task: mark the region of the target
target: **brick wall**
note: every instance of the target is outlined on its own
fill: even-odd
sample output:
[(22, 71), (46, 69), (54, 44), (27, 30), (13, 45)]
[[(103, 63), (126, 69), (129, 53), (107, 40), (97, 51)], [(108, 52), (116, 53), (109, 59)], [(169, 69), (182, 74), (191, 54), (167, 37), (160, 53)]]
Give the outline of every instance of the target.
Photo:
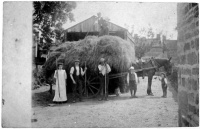
[(178, 44), (177, 42), (178, 47), (177, 51), (178, 55), (178, 91), (179, 113), (179, 126), (199, 126), (199, 5), (195, 3), (180, 3), (177, 5), (178, 25), (177, 27), (178, 31)]

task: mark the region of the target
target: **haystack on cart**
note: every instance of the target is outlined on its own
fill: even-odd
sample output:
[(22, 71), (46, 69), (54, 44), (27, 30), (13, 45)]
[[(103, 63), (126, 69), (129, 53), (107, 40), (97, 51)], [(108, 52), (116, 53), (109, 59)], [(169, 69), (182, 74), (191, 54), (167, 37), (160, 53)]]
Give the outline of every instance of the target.
[[(76, 53), (78, 53), (79, 57), (83, 55), (87, 52), (87, 54), (85, 58), (84, 56), (84, 60), (79, 61), (83, 64), (80, 65), (84, 68), (85, 64), (88, 68), (88, 72), (87, 70), (86, 76), (83, 77), (84, 82), (83, 87), (83, 95), (88, 98), (93, 97), (94, 97), (99, 94), (100, 88), (99, 79), (97, 69), (98, 63), (100, 56), (107, 56), (108, 62), (108, 63), (112, 68), (111, 75), (109, 75), (110, 80), (115, 83), (117, 81), (113, 81), (119, 76), (123, 78), (124, 74), (117, 74), (127, 71), (127, 67), (130, 67), (131, 62), (134, 62), (135, 58), (135, 52), (134, 41), (131, 35), (128, 31), (128, 30), (113, 23), (109, 22), (108, 21), (109, 35), (113, 35), (111, 36), (107, 36), (92, 38), (87, 39), (89, 35), (97, 36), (99, 35), (99, 31), (98, 22), (96, 25), (97, 17), (93, 16), (89, 18), (65, 30), (64, 38), (64, 42), (76, 42), (75, 44), (71, 43), (70, 44), (76, 48), (86, 48), (81, 52), (76, 52), (78, 51), (72, 52), (71, 47), (67, 47), (68, 50), (63, 50), (59, 51), (66, 55), (61, 58), (59, 56), (58, 61), (59, 59), (66, 60), (63, 58), (68, 58), (71, 51), (72, 54)], [(97, 38), (100, 38), (106, 42), (113, 38), (113, 46), (105, 50), (103, 47), (97, 49), (94, 47), (92, 51), (86, 47), (95, 46), (96, 43), (97, 42), (92, 40), (100, 40)], [(64, 62), (67, 67), (72, 66), (72, 64), (73, 60), (67, 60), (67, 62)], [(91, 57), (93, 56), (93, 53), (97, 53), (98, 56), (93, 59), (97, 61), (92, 61)], [(118, 50), (113, 50), (115, 51), (109, 53), (113, 48), (114, 47), (120, 49)], [(114, 55), (119, 56), (114, 59), (110, 56), (110, 55)], [(75, 56), (71, 57), (71, 55), (70, 54), (70, 58), (77, 58)], [(104, 50), (106, 51), (102, 51), (100, 52), (95, 50)], [(124, 68), (120, 68), (116, 65), (119, 65)], [(120, 50), (122, 45), (124, 50)], [(122, 53), (116, 53), (116, 51), (120, 51)], [(69, 72), (69, 68), (66, 68), (67, 72)], [(96, 67), (91, 69), (92, 65)], [(120, 44), (120, 46), (116, 47), (117, 44)], [(84, 46), (84, 44), (88, 44), (88, 46)], [(124, 81), (124, 79), (119, 79), (119, 80)], [(123, 53), (125, 53), (124, 57), (123, 58)], [(103, 44), (107, 44), (100, 41)], [(83, 41), (83, 44), (79, 43)], [(64, 47), (60, 49), (65, 49)], [(121, 42), (122, 44), (118, 43)]]
[[(100, 84), (99, 75), (97, 67), (99, 63), (100, 58), (103, 57), (107, 60), (106, 61), (110, 66), (112, 70), (109, 76), (110, 81), (109, 86), (110, 91), (113, 92), (116, 87), (121, 82), (118, 82), (125, 79), (119, 79), (122, 78), (127, 74), (123, 73), (126, 72), (132, 63), (134, 61), (135, 57), (130, 55), (134, 55), (134, 45), (129, 42), (126, 41), (119, 37), (115, 36), (105, 36), (99, 37), (93, 36), (89, 36), (85, 38), (85, 39), (77, 41), (64, 43), (59, 46), (54, 50), (52, 52), (44, 66), (44, 69), (48, 70), (55, 71), (56, 67), (56, 62), (60, 62), (60, 61), (64, 63), (64, 68), (69, 75), (70, 68), (75, 65), (74, 64), (74, 59), (79, 58), (80, 62), (80, 65), (84, 70), (85, 66), (88, 68), (85, 76), (83, 76), (84, 83), (83, 86), (83, 96), (87, 98), (91, 98), (96, 96), (99, 94), (100, 90)], [(71, 80), (69, 76), (67, 80)], [(69, 85), (71, 88), (72, 86)]]

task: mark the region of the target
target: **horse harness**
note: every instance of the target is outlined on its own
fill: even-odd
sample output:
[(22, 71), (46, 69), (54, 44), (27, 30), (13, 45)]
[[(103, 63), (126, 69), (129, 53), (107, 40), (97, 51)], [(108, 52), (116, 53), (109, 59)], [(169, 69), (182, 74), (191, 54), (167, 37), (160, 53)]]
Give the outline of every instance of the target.
[(156, 71), (159, 71), (159, 67), (158, 69), (159, 65), (157, 61), (155, 61), (154, 57), (153, 59), (150, 59), (151, 62)]

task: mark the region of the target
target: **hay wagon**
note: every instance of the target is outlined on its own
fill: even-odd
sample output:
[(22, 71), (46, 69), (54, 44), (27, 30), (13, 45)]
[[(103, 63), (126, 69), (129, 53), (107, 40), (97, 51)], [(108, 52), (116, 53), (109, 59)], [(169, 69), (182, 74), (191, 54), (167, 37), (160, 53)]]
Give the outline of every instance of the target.
[[(97, 72), (95, 73), (96, 72), (91, 72), (89, 68), (84, 76), (82, 76), (83, 83), (82, 86), (83, 97), (86, 98), (93, 98), (97, 97), (100, 93), (100, 78), (98, 73)], [(120, 79), (126, 76), (127, 74), (127, 72), (123, 72), (119, 73), (115, 73), (113, 74), (114, 73), (107, 75), (109, 76), (109, 80), (113, 80), (118, 78), (119, 79)], [(59, 58), (61, 59), (56, 59), (56, 63), (57, 65), (57, 60), (64, 60), (64, 58)], [(64, 69), (68, 71), (67, 73), (69, 73), (69, 69), (67, 70), (66, 68)], [(56, 53), (61, 53), (59, 52), (53, 52)], [(84, 69), (84, 65), (82, 68)], [(70, 80), (72, 79), (67, 79)]]
[[(90, 70), (90, 67), (89, 67), (85, 75), (83, 76), (82, 77), (83, 82), (82, 87), (83, 85), (82, 89), (84, 99), (85, 98), (93, 98), (98, 96), (100, 92), (100, 78), (98, 73), (96, 70), (95, 72)], [(110, 81), (109, 82), (113, 81), (114, 84), (116, 81), (116, 79), (118, 79), (125, 82), (125, 79), (127, 74), (128, 68), (127, 70), (119, 72), (113, 72), (107, 76), (109, 76), (109, 78)], [(148, 70), (152, 69), (154, 69), (157, 67), (149, 67), (147, 68), (143, 68), (137, 69), (134, 71), (139, 72)], [(66, 69), (64, 70), (68, 71), (66, 72), (69, 73), (69, 69), (71, 65), (69, 64), (72, 62), (73, 64), (73, 61), (70, 61), (68, 64), (67, 62), (68, 66), (64, 68)], [(57, 62), (57, 60), (62, 60), (68, 56), (60, 56), (63, 58), (56, 59), (56, 64)], [(83, 62), (81, 65), (84, 70), (84, 66), (86, 66), (87, 65)], [(63, 53), (61, 52), (53, 52), (56, 53)], [(97, 69), (97, 64), (96, 67)], [(67, 79), (70, 80), (72, 79)]]
[[(100, 38), (102, 37), (98, 37), (100, 28), (99, 30), (98, 22), (96, 25), (97, 16), (93, 16), (69, 28), (64, 31), (64, 38), (63, 36), (64, 41), (62, 42), (78, 42), (76, 43), (82, 42), (87, 43), (94, 42), (91, 45), (96, 42), (91, 41), (92, 39), (90, 40), (86, 38), (89, 36), (97, 36), (95, 37)], [(119, 42), (127, 44), (124, 46), (121, 44), (124, 48), (125, 53), (126, 53), (125, 57), (120, 57), (124, 59), (120, 63), (121, 66), (128, 67), (130, 66), (131, 62), (135, 60), (135, 46), (134, 41), (131, 35), (128, 31), (128, 30), (113, 23), (109, 22), (108, 21), (109, 35), (110, 36), (115, 38), (113, 41), (117, 43), (116, 40), (119, 40)], [(83, 96), (89, 98), (94, 97), (99, 94), (100, 88), (99, 79), (98, 75), (93, 72), (90, 76), (88, 73), (91, 73), (88, 71), (86, 76), (83, 77), (84, 82), (83, 87)], [(121, 72), (125, 72), (127, 70), (118, 70), (119, 68), (115, 66), (114, 67), (114, 72), (109, 76), (111, 81), (111, 83), (115, 83), (116, 77), (119, 72), (119, 74), (121, 79), (117, 80), (123, 83), (124, 83), (124, 79), (121, 78), (125, 77), (121, 75), (120, 76)], [(89, 58), (85, 58), (88, 62), (92, 62)], [(90, 63), (89, 66), (93, 65), (97, 66), (97, 64)], [(65, 64), (68, 64), (71, 66), (71, 59), (70, 61)], [(129, 60), (128, 54), (132, 56)], [(94, 57), (98, 60), (99, 60), (100, 57)], [(115, 61), (111, 63), (115, 63), (117, 64), (119, 63)], [(101, 40), (107, 40), (105, 36), (105, 38)], [(82, 63), (86, 60), (81, 60)], [(111, 61), (107, 63), (110, 65)], [(84, 46), (84, 43), (80, 45)], [(84, 63), (80, 65), (84, 66)], [(69, 72), (69, 68), (65, 68), (68, 70)], [(127, 50), (127, 49), (131, 49), (132, 50)], [(88, 55), (92, 55), (91, 53)], [(103, 49), (98, 49), (101, 50)], [(112, 75), (115, 74), (114, 76)]]

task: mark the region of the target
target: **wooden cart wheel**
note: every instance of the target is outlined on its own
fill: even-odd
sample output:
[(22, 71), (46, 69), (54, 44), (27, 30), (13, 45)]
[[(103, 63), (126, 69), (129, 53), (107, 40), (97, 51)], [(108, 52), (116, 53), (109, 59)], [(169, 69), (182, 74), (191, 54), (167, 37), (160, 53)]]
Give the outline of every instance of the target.
[[(86, 87), (85, 84), (85, 80), (82, 82), (84, 82), (82, 88), (83, 88), (82, 93), (83, 97), (86, 98), (93, 98), (97, 96), (99, 94), (100, 90), (100, 80), (98, 75), (91, 75), (87, 78), (86, 83)], [(84, 80), (84, 75), (83, 78)]]

